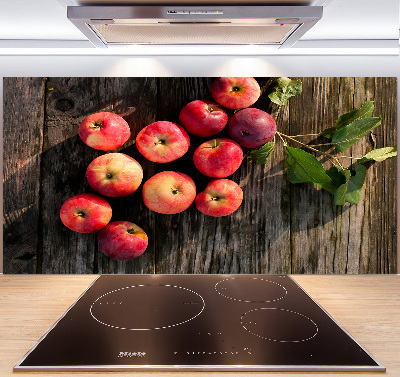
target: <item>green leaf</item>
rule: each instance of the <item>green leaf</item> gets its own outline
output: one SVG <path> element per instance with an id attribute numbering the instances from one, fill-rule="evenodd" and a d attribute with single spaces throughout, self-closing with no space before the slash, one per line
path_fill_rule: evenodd
<path id="1" fill-rule="evenodd" d="M 374 101 L 367 101 L 359 109 L 353 110 L 340 116 L 333 127 L 324 130 L 321 135 L 328 138 L 332 138 L 334 133 L 350 124 L 354 121 L 358 119 L 367 118 L 371 117 L 374 109 Z"/>
<path id="2" fill-rule="evenodd" d="M 327 175 L 331 178 L 331 181 L 323 183 L 315 183 L 319 186 L 330 193 L 330 194 L 334 195 L 337 189 L 342 185 L 347 182 L 348 178 L 346 173 L 347 169 L 344 169 L 337 166 L 333 166 L 328 170 L 326 171 Z"/>
<path id="3" fill-rule="evenodd" d="M 335 205 L 343 205 L 347 202 L 351 204 L 357 204 L 359 201 L 360 195 L 365 182 L 367 170 L 365 166 L 359 164 L 355 164 L 353 169 L 350 170 L 346 169 L 343 172 L 345 178 L 345 182 L 337 187 L 334 193 L 333 192 Z"/>
<path id="4" fill-rule="evenodd" d="M 259 148 L 257 149 L 252 150 L 249 155 L 249 158 L 258 164 L 266 164 L 270 156 L 273 152 L 274 150 L 275 142 L 274 141 L 270 141 Z"/>
<path id="5" fill-rule="evenodd" d="M 300 79 L 291 79 L 287 77 L 282 77 L 277 79 L 277 85 L 272 93 L 268 96 L 272 102 L 281 106 L 285 105 L 288 100 L 292 97 L 296 95 L 300 95 L 302 92 L 302 83 Z"/>
<path id="6" fill-rule="evenodd" d="M 335 205 L 344 205 L 346 202 L 346 197 L 349 181 L 351 177 L 351 171 L 347 169 L 346 168 L 343 172 L 345 177 L 345 182 L 337 187 L 337 188 L 333 194 L 334 196 L 334 201 Z"/>
<path id="7" fill-rule="evenodd" d="M 371 151 L 365 155 L 359 160 L 358 159 L 358 163 L 362 163 L 370 161 L 375 161 L 380 162 L 393 157 L 397 156 L 397 146 L 393 146 L 391 147 L 387 147 L 383 148 L 375 149 Z"/>
<path id="8" fill-rule="evenodd" d="M 371 131 L 381 123 L 381 117 L 373 117 L 371 118 L 364 118 L 358 119 L 347 125 L 346 127 L 342 128 L 335 132 L 332 138 L 332 143 L 336 148 L 339 152 L 343 152 L 352 146 L 356 142 Z"/>
<path id="9" fill-rule="evenodd" d="M 303 150 L 291 147 L 286 147 L 288 155 L 287 162 L 287 176 L 288 180 L 292 183 L 301 183 L 308 182 L 321 183 L 330 182 L 331 178 L 327 174 L 324 169 L 322 165 L 316 158 L 316 157 L 307 152 L 303 151 Z"/>

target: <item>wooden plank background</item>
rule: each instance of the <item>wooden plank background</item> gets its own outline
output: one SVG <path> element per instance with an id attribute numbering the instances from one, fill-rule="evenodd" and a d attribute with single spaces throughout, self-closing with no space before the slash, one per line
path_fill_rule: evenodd
<path id="1" fill-rule="evenodd" d="M 177 170 L 187 173 L 195 180 L 198 192 L 204 188 L 209 179 L 196 170 L 191 159 L 194 148 L 202 139 L 191 137 L 192 148 L 183 158 L 167 164 L 150 163 L 139 154 L 134 144 L 134 138 L 141 128 L 157 120 L 178 121 L 180 109 L 188 102 L 200 98 L 211 99 L 210 88 L 214 78 L 4 78 L 4 160 L 3 183 L 4 211 L 4 273 L 308 273 L 396 273 L 396 159 L 374 164 L 368 169 L 367 184 L 357 205 L 335 206 L 331 195 L 311 184 L 290 185 L 285 176 L 285 150 L 280 142 L 267 165 L 257 165 L 245 159 L 240 169 L 230 177 L 244 189 L 244 201 L 238 211 L 228 217 L 214 218 L 203 215 L 193 206 L 180 214 L 162 216 L 147 209 L 141 199 L 141 190 L 126 198 L 108 198 L 113 210 L 113 220 L 128 220 L 136 223 L 145 229 L 149 237 L 149 247 L 140 258 L 127 262 L 119 262 L 108 259 L 97 249 L 96 234 L 79 234 L 65 228 L 59 218 L 60 205 L 70 196 L 84 192 L 93 192 L 85 180 L 86 167 L 96 157 L 104 153 L 86 146 L 77 135 L 79 124 L 87 115 L 100 111 L 112 111 L 123 115 L 131 126 L 132 138 L 119 149 L 137 159 L 144 169 L 144 181 L 161 170 Z M 337 78 L 302 78 L 304 94 L 293 98 L 277 117 L 278 131 L 290 135 L 316 133 L 333 124 L 340 115 L 360 106 L 367 100 L 375 100 L 375 116 L 382 115 L 382 123 L 372 134 L 353 146 L 347 155 L 360 156 L 373 148 L 396 145 L 397 98 L 395 78 Z M 267 99 L 275 78 L 257 78 L 264 92 L 255 106 L 276 115 L 277 107 Z M 314 144 L 321 139 L 310 137 L 303 140 Z M 355 162 L 346 158 L 347 164 Z"/>

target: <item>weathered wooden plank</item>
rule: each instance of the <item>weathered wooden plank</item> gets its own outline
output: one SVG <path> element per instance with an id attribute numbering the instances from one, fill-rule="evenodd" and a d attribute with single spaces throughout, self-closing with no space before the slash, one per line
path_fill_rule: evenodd
<path id="1" fill-rule="evenodd" d="M 230 178 L 239 184 L 244 192 L 244 201 L 238 211 L 228 217 L 214 218 L 203 215 L 193 206 L 183 213 L 172 215 L 157 215 L 156 253 L 158 273 L 257 273 L 266 272 L 277 273 L 290 271 L 289 217 L 288 206 L 288 184 L 282 174 L 282 150 L 278 150 L 267 166 L 258 166 L 245 158 L 241 167 Z M 171 101 L 159 101 L 158 115 L 160 120 L 168 120 L 177 122 L 180 110 L 186 103 L 199 98 L 212 99 L 209 89 L 214 79 L 210 78 L 170 78 L 160 79 L 159 98 L 170 98 Z M 162 170 L 177 169 L 191 176 L 195 181 L 199 193 L 211 179 L 200 174 L 194 166 L 190 154 L 176 162 L 162 166 Z M 270 103 L 265 92 L 255 106 L 270 111 Z M 192 150 L 207 139 L 191 137 Z M 271 79 L 258 79 L 262 87 L 271 85 Z M 219 136 L 228 136 L 223 131 Z"/>
<path id="2" fill-rule="evenodd" d="M 396 199 L 396 158 L 381 163 L 370 164 L 368 171 L 367 184 L 365 196 L 365 215 L 364 228 L 368 228 L 368 240 L 361 252 L 364 257 L 360 262 L 359 273 L 396 273 L 397 269 L 396 260 L 396 214 L 397 210 Z M 370 89 L 375 99 L 375 116 L 382 116 L 382 124 L 374 130 L 369 141 L 369 149 L 382 147 L 396 145 L 397 129 L 396 125 L 397 115 L 397 99 L 396 92 L 397 78 L 369 78 L 368 80 L 374 82 Z"/>
<path id="3" fill-rule="evenodd" d="M 292 273 L 314 273 L 329 272 L 333 270 L 334 257 L 329 239 L 332 226 L 332 221 L 337 214 L 333 205 L 333 201 L 329 194 L 315 188 L 312 184 L 291 185 L 291 241 L 293 258 Z M 323 128 L 334 124 L 334 119 L 337 113 L 335 106 L 336 101 L 332 100 L 332 95 L 338 95 L 338 85 L 327 78 L 302 78 L 303 86 L 303 92 L 301 96 L 294 97 L 289 104 L 290 134 L 294 135 L 307 134 L 318 134 Z M 303 142 L 313 144 L 324 142 L 322 139 L 311 136 L 298 139 Z M 326 161 L 325 157 L 318 155 L 318 160 Z M 301 144 L 290 144 L 301 149 Z M 323 164 L 329 167 L 329 161 Z"/>
<path id="4" fill-rule="evenodd" d="M 341 207 L 335 206 L 329 194 L 315 190 L 312 184 L 292 185 L 292 243 L 294 256 L 293 273 L 387 273 L 394 272 L 395 238 L 393 234 L 395 227 L 395 192 L 395 176 L 394 161 L 373 165 L 379 172 L 369 171 L 367 186 L 363 189 L 359 204 Z M 391 88 L 382 96 L 379 95 L 375 78 L 303 78 L 303 94 L 291 102 L 291 133 L 321 132 L 318 125 L 306 126 L 299 111 L 308 114 L 315 114 L 314 119 L 319 120 L 324 124 L 333 124 L 339 115 L 359 107 L 367 100 L 375 100 L 376 114 L 384 107 L 391 107 L 388 123 L 396 125 L 395 102 L 388 103 L 384 97 L 396 97 L 395 84 L 387 85 Z M 395 145 L 396 126 L 389 127 L 390 131 L 381 126 L 374 131 L 384 145 Z M 366 137 L 354 145 L 345 155 L 360 157 L 372 148 L 370 140 Z M 385 176 L 389 181 L 390 185 L 371 185 L 371 180 L 377 173 L 380 180 Z M 382 209 L 382 201 L 389 198 L 390 208 Z M 381 221 L 387 222 L 387 213 L 394 214 L 388 225 L 383 225 Z M 356 161 L 349 159 L 343 159 L 342 164 L 348 166 Z M 391 134 L 393 138 L 385 140 L 385 133 Z M 387 253 L 391 255 L 389 268 Z M 383 258 L 385 267 L 380 266 Z M 370 190 L 376 191 L 372 197 Z M 314 98 L 312 102 L 306 100 L 310 98 Z M 326 109 L 324 114 L 320 109 Z M 381 251 L 384 247 L 386 252 Z M 385 257 L 380 255 L 386 253 Z M 389 227 L 388 231 L 383 231 Z M 382 243 L 387 245 L 382 247 Z"/>
<path id="5" fill-rule="evenodd" d="M 4 273 L 34 273 L 36 269 L 36 257 L 38 245 L 41 241 L 38 237 L 39 223 L 38 224 L 41 151 L 42 147 L 42 134 L 44 118 L 43 109 L 45 80 L 41 78 L 25 78 L 4 78 L 3 84 L 4 92 L 3 169 L 3 210 L 4 222 L 3 261 Z"/>
<path id="6" fill-rule="evenodd" d="M 63 202 L 68 198 L 79 193 L 94 192 L 89 186 L 85 177 L 86 168 L 94 158 L 104 153 L 86 146 L 79 138 L 78 129 L 80 122 L 88 115 L 99 111 L 128 112 L 136 108 L 133 113 L 124 116 L 132 128 L 132 138 L 118 150 L 139 158 L 138 153 L 131 153 L 135 133 L 146 123 L 154 119 L 155 83 L 154 79 L 134 78 L 50 78 L 47 85 L 45 137 L 42 170 L 42 186 L 43 242 L 42 273 L 154 273 L 152 244 L 148 253 L 138 260 L 127 262 L 116 262 L 102 255 L 97 246 L 97 234 L 80 234 L 66 229 L 59 219 L 59 210 Z M 148 228 L 153 221 L 151 216 L 137 216 L 143 208 L 135 198 L 141 194 L 136 191 L 132 196 L 119 200 L 108 199 L 113 209 L 113 220 L 127 220 L 142 224 L 143 228 Z M 139 160 L 140 164 L 146 164 L 143 158 Z M 148 166 L 143 166 L 144 170 L 149 171 Z"/>
<path id="7" fill-rule="evenodd" d="M 156 253 L 156 273 L 195 273 L 208 268 L 203 261 L 203 257 L 207 255 L 206 250 L 196 250 L 198 243 L 203 241 L 203 219 L 199 218 L 194 204 L 184 212 L 172 215 L 156 214 L 157 231 L 155 235 Z M 158 97 L 157 120 L 166 120 L 179 123 L 179 112 L 182 107 L 193 100 L 203 98 L 209 87 L 211 80 L 200 78 L 158 78 Z M 199 180 L 201 176 L 194 167 L 192 160 L 192 156 L 195 146 L 195 138 L 191 137 L 191 147 L 187 154 L 177 161 L 165 164 L 157 164 L 156 171 L 168 170 L 179 171 L 189 175 L 195 181 L 197 190 L 199 191 Z M 207 245 L 207 251 L 211 247 Z"/>

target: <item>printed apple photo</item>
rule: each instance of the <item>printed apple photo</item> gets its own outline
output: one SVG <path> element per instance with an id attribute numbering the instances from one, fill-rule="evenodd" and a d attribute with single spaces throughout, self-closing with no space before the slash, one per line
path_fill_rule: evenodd
<path id="1" fill-rule="evenodd" d="M 397 81 L 393 77 L 33 77 L 4 77 L 4 148 L 3 201 L 4 223 L 3 251 L 4 273 L 175 274 L 252 274 L 333 273 L 337 274 L 396 273 L 396 234 Z"/>

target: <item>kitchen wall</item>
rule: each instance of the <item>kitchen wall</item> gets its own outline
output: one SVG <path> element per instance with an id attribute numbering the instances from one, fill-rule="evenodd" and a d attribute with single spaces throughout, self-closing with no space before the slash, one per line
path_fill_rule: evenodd
<path id="1" fill-rule="evenodd" d="M 357 76 L 362 77 L 367 76 L 400 77 L 400 58 L 396 56 L 339 56 L 335 55 L 327 56 L 268 56 L 260 57 L 250 56 L 246 57 L 216 56 L 165 56 L 157 57 L 143 56 L 139 57 L 125 56 L 95 56 L 69 55 L 47 56 L 43 55 L 31 56 L 4 56 L 0 57 L 0 73 L 2 77 L 29 76 L 83 76 L 161 76 L 165 77 L 174 76 L 256 76 L 260 77 L 265 76 Z M 3 100 L 2 93 L 2 79 L 0 85 L 0 112 L 2 113 Z M 1 138 L 3 134 L 2 130 L 3 122 L 1 117 Z M 400 103 L 396 112 L 400 114 Z M 3 143 L 1 139 L 0 147 L 3 148 Z M 0 206 L 2 206 L 3 201 L 1 196 Z M 399 261 L 400 253 L 397 253 Z"/>

